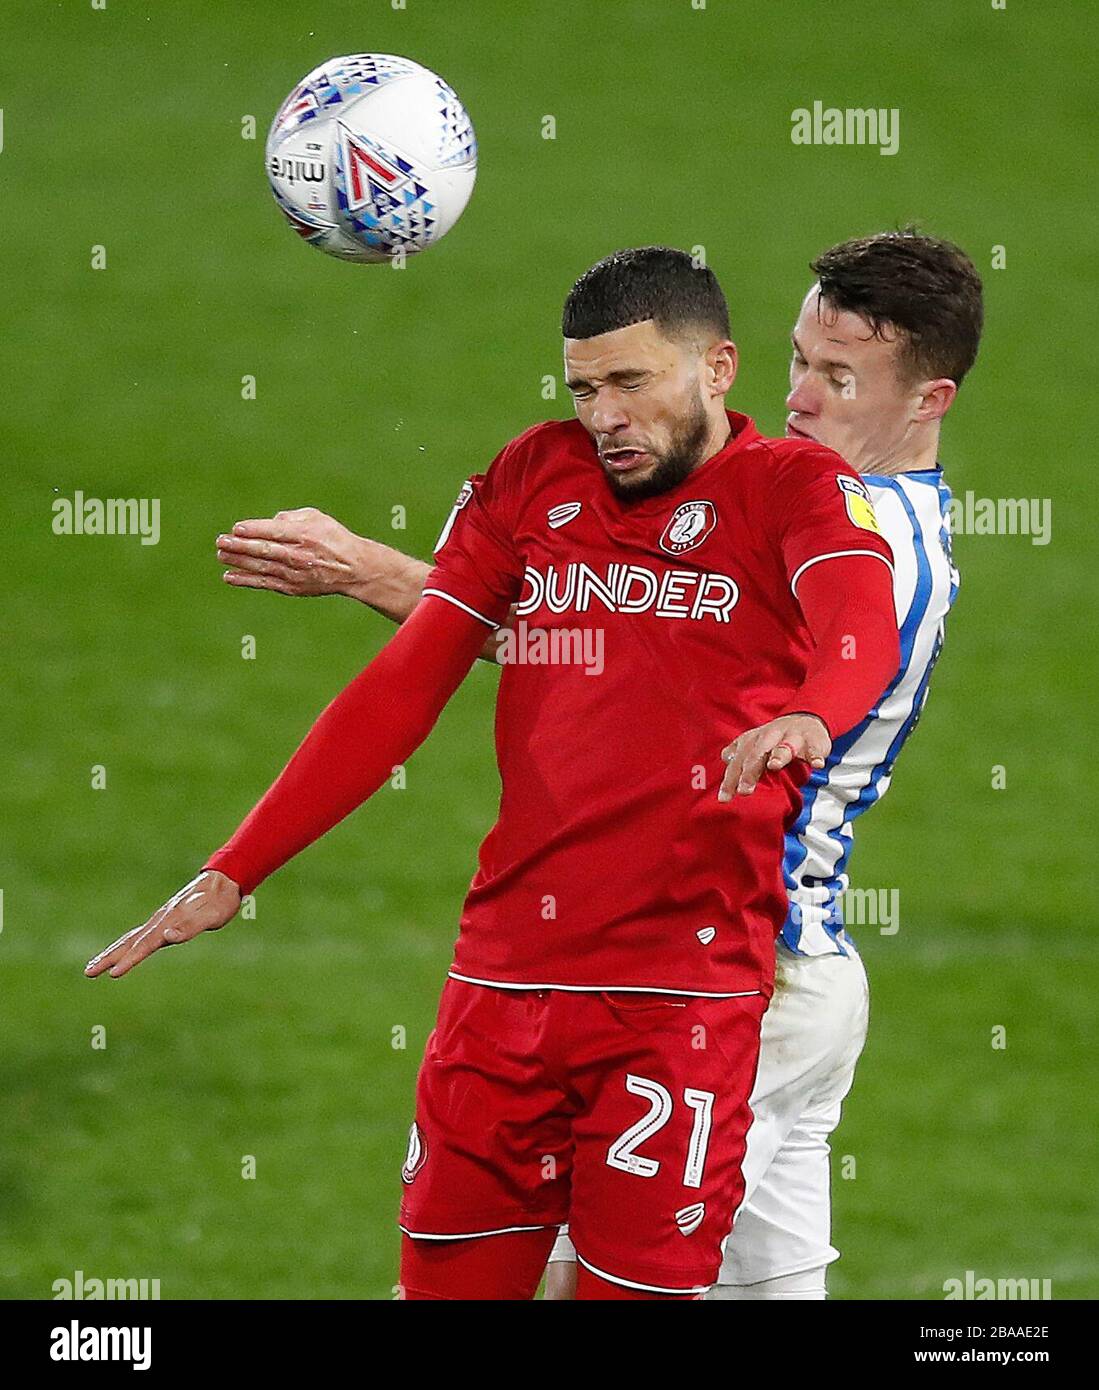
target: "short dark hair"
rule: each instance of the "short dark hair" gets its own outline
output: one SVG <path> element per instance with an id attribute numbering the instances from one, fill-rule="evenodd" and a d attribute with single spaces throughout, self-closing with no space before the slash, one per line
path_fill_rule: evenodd
<path id="1" fill-rule="evenodd" d="M 983 323 L 982 281 L 970 258 L 955 244 L 922 234 L 915 226 L 844 241 L 810 262 L 820 284 L 820 302 L 861 316 L 875 336 L 885 340 L 889 326 L 898 333 L 900 351 L 897 366 L 908 379 L 949 378 L 959 385 L 976 359 Z"/>
<path id="2" fill-rule="evenodd" d="M 562 316 L 562 333 L 565 338 L 585 339 L 651 319 L 668 338 L 700 333 L 712 333 L 722 339 L 730 338 L 729 309 L 717 278 L 707 266 L 698 266 L 688 253 L 661 245 L 619 250 L 595 264 L 576 281 L 566 298 Z"/>

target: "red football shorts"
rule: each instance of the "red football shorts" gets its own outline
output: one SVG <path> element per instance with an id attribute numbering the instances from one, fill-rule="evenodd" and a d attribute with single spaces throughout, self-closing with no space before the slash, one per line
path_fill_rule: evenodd
<path id="1" fill-rule="evenodd" d="M 760 995 L 722 999 L 652 994 L 509 990 L 450 980 L 446 985 L 418 1079 L 416 1112 L 405 1169 L 400 1228 L 415 1239 L 458 1239 L 565 1223 L 583 1265 L 613 1282 L 654 1292 L 694 1293 L 715 1282 L 734 1213 L 744 1195 L 741 1172 L 765 1001 Z"/>

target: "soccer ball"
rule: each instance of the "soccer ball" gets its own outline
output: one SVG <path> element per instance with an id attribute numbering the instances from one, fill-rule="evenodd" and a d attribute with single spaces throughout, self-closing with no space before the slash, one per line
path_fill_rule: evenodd
<path id="1" fill-rule="evenodd" d="M 274 196 L 289 223 L 303 239 L 329 254 L 353 262 L 380 262 L 424 250 L 452 229 L 470 198 L 476 177 L 476 139 L 471 121 L 453 89 L 434 73 L 407 58 L 382 54 L 360 54 L 334 58 L 311 72 L 297 85 L 277 112 L 266 143 L 266 166 Z"/>

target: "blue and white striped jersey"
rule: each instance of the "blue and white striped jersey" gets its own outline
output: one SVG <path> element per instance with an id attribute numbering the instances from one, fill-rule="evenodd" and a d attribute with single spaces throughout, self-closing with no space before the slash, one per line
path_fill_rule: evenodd
<path id="1" fill-rule="evenodd" d="M 790 950 L 803 955 L 847 954 L 841 898 L 848 885 L 847 867 L 857 818 L 882 798 L 889 787 L 896 757 L 917 723 L 928 692 L 931 673 L 943 643 L 945 619 L 958 591 L 959 575 L 952 561 L 947 508 L 951 498 L 940 468 L 884 477 L 864 475 L 882 532 L 892 547 L 895 562 L 894 593 L 901 643 L 901 664 L 896 678 L 864 720 L 836 741 L 823 769 L 814 772 L 804 786 L 802 811 L 786 836 L 783 868 L 791 904 L 780 938 Z"/>

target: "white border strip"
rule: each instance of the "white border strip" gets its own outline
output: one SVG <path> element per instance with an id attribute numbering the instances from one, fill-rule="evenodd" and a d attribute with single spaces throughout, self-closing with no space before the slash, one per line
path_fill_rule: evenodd
<path id="1" fill-rule="evenodd" d="M 424 588 L 421 596 L 433 595 L 442 598 L 479 620 L 493 630 L 497 630 L 501 624 L 494 622 L 448 593 L 434 588 Z"/>
<path id="2" fill-rule="evenodd" d="M 428 1233 L 410 1230 L 402 1225 L 399 1226 L 400 1231 L 410 1238 L 437 1241 L 450 1241 L 494 1236 L 499 1234 L 549 1229 L 558 1223 L 543 1223 L 538 1225 L 528 1226 L 512 1226 L 490 1230 L 449 1234 Z"/>
<path id="3" fill-rule="evenodd" d="M 497 988 L 515 990 L 552 990 L 573 992 L 614 993 L 650 993 L 691 997 L 727 998 L 759 996 L 763 991 L 757 990 L 724 993 L 696 990 L 685 990 L 661 988 L 649 986 L 625 986 L 617 984 L 597 985 L 570 985 L 555 983 L 527 983 L 505 982 L 469 977 L 449 970 L 448 977 L 459 981 Z"/>
<path id="4" fill-rule="evenodd" d="M 679 1288 L 675 1289 L 638 1283 L 617 1277 L 599 1269 L 586 1260 L 577 1251 L 577 1257 L 580 1263 L 591 1272 L 601 1278 L 621 1286 L 646 1292 L 686 1296 L 705 1293 L 713 1286 L 708 1284 L 685 1289 Z"/>
<path id="5" fill-rule="evenodd" d="M 796 584 L 802 573 L 810 567 L 821 561 L 831 558 L 837 558 L 860 555 L 867 555 L 875 557 L 887 565 L 891 574 L 895 573 L 893 565 L 887 557 L 874 550 L 854 549 L 825 553 L 812 558 L 803 563 L 795 572 L 790 581 L 792 591 L 796 598 Z"/>

